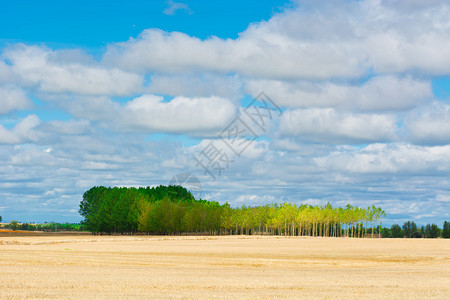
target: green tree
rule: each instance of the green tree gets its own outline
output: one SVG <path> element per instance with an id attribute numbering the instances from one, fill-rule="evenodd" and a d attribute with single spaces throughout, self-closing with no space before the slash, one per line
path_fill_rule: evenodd
<path id="1" fill-rule="evenodd" d="M 379 234 L 381 230 L 381 220 L 385 215 L 386 217 L 386 215 L 385 211 L 380 208 L 382 207 L 378 207 L 377 209 L 376 207 L 375 216 L 375 220 L 380 222 L 379 225 L 379 229 L 380 227 Z"/>
<path id="2" fill-rule="evenodd" d="M 372 230 L 371 231 L 371 238 L 373 238 L 374 228 L 375 216 L 376 208 L 373 204 L 372 207 L 369 206 L 366 211 L 366 218 L 371 225 Z"/>
<path id="3" fill-rule="evenodd" d="M 392 238 L 402 238 L 404 237 L 404 233 L 401 227 L 397 224 L 393 224 L 391 227 L 390 232 Z"/>
<path id="4" fill-rule="evenodd" d="M 183 217 L 182 223 L 185 232 L 197 233 L 201 231 L 202 229 L 202 223 L 201 219 L 202 209 L 200 206 L 201 204 L 196 203 L 191 205 L 190 205 Z"/>
<path id="5" fill-rule="evenodd" d="M 85 225 L 86 229 L 94 233 L 101 232 L 104 228 L 103 224 L 105 216 L 102 216 L 102 212 L 101 208 L 106 200 L 106 197 L 110 190 L 105 187 L 99 186 L 101 187 L 94 187 L 84 193 L 83 197 L 81 202 L 79 211 L 80 215 L 84 217 L 82 224 Z"/>
<path id="6" fill-rule="evenodd" d="M 439 227 L 435 224 L 427 224 L 425 228 L 425 237 L 428 238 L 435 238 L 439 237 L 440 233 L 440 231 Z"/>
<path id="7" fill-rule="evenodd" d="M 138 230 L 142 232 L 150 233 L 151 232 L 151 228 L 150 223 L 151 222 L 150 217 L 150 213 L 153 204 L 144 200 L 140 200 L 137 205 L 140 212 L 138 218 Z"/>
<path id="8" fill-rule="evenodd" d="M 416 233 L 418 233 L 417 226 L 414 222 L 415 221 L 406 221 L 402 227 L 404 232 L 405 237 L 410 238 L 412 238 L 416 236 Z"/>
<path id="9" fill-rule="evenodd" d="M 348 205 L 344 208 L 333 208 L 329 203 L 324 206 L 297 205 L 288 203 L 280 205 L 275 203 L 262 206 L 242 206 L 234 209 L 227 203 L 223 205 L 213 201 L 197 200 L 185 188 L 178 186 L 159 186 L 152 188 L 118 188 L 94 187 L 84 193 L 79 212 L 84 218 L 81 225 L 95 234 L 112 233 L 119 233 L 123 234 L 139 232 L 158 234 L 176 234 L 184 232 L 193 232 L 207 234 L 264 234 L 293 235 L 362 237 L 366 229 L 363 225 L 370 221 L 372 225 L 384 215 L 384 211 L 373 206 L 366 210 L 355 206 Z M 71 230 L 70 224 L 55 224 L 46 225 L 47 230 Z M 381 224 L 377 227 L 378 233 L 382 233 Z M 376 232 L 374 227 L 372 233 Z"/>
<path id="10" fill-rule="evenodd" d="M 382 238 L 390 238 L 392 237 L 391 232 L 389 228 L 384 227 L 383 229 L 382 227 L 382 230 L 381 234 Z"/>
<path id="11" fill-rule="evenodd" d="M 450 238 L 450 222 L 446 221 L 444 221 L 442 232 L 442 237 L 445 238 Z"/>
<path id="12" fill-rule="evenodd" d="M 220 217 L 220 221 L 221 225 L 225 232 L 225 234 L 231 233 L 233 228 L 233 219 L 232 221 L 233 210 L 228 202 L 223 205 L 222 213 Z"/>
<path id="13" fill-rule="evenodd" d="M 19 224 L 18 221 L 14 220 L 12 220 L 9 225 L 9 228 L 13 230 L 14 231 L 18 229 L 19 228 Z"/>

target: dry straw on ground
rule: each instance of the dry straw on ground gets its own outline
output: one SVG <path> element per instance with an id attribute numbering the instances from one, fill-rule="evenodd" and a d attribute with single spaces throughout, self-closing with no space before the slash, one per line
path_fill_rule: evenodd
<path id="1" fill-rule="evenodd" d="M 80 236 L 30 236 L 24 237 L 8 236 L 0 238 L 0 298 L 54 298 L 75 299 L 86 298 L 114 299 L 155 298 L 266 298 L 383 299 L 450 299 L 450 240 L 436 239 L 370 239 L 250 237 L 244 236 L 212 237 Z"/>

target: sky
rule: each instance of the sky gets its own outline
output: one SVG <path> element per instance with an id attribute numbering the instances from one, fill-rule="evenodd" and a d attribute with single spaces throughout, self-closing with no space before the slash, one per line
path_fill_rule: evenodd
<path id="1" fill-rule="evenodd" d="M 386 225 L 412 220 L 419 224 L 437 223 L 440 227 L 450 214 L 450 3 L 439 0 L 384 0 L 202 1 L 30 1 L 0 1 L 0 213 L 5 223 L 13 219 L 23 222 L 80 222 L 78 208 L 84 192 L 94 186 L 156 186 L 181 181 L 199 197 L 237 206 L 287 202 L 300 204 L 344 206 L 348 203 L 362 207 L 374 205 L 382 207 L 387 215 L 382 221 Z"/>

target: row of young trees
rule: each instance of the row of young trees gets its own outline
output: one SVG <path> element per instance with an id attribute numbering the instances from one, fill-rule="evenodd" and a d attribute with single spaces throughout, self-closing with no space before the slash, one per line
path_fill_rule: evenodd
<path id="1" fill-rule="evenodd" d="M 344 207 L 333 207 L 329 204 L 324 206 L 298 205 L 288 203 L 280 204 L 269 204 L 261 206 L 245 206 L 234 208 L 227 203 L 222 205 L 214 201 L 196 200 L 189 191 L 180 186 L 160 186 L 153 188 L 108 188 L 101 186 L 92 188 L 84 193 L 79 212 L 84 218 L 83 224 L 86 229 L 94 233 L 118 233 L 179 234 L 186 233 L 209 234 L 268 234 L 273 235 L 306 236 L 361 237 L 366 236 L 367 228 L 371 228 L 370 232 L 373 238 L 374 227 L 385 214 L 381 208 L 373 206 L 366 208 L 348 205 Z"/>

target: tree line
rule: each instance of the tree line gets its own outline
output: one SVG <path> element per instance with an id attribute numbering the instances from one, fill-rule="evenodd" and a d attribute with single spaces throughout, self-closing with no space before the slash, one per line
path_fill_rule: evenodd
<path id="1" fill-rule="evenodd" d="M 402 226 L 395 224 L 389 228 L 381 226 L 380 219 L 386 214 L 381 208 L 373 206 L 366 208 L 349 205 L 342 207 L 333 207 L 329 204 L 324 206 L 298 205 L 287 203 L 256 206 L 244 206 L 233 208 L 227 203 L 221 205 L 216 201 L 196 200 L 188 190 L 180 186 L 160 186 L 152 188 L 109 188 L 98 186 L 86 191 L 80 204 L 79 212 L 84 218 L 81 224 L 65 223 L 30 224 L 13 221 L 3 226 L 14 230 L 43 231 L 89 231 L 95 234 L 212 234 L 253 234 L 301 236 L 362 237 L 375 235 L 385 238 L 438 238 L 450 238 L 450 222 L 445 221 L 441 230 L 435 223 L 419 227 L 412 221 L 407 221 Z"/>
<path id="2" fill-rule="evenodd" d="M 53 222 L 40 224 L 24 223 L 20 223 L 16 220 L 12 220 L 9 224 L 5 224 L 4 227 L 5 228 L 13 230 L 36 231 L 54 232 L 59 231 L 85 231 L 85 226 L 80 224 L 74 223 L 59 223 Z"/>
<path id="3" fill-rule="evenodd" d="M 436 224 L 428 224 L 419 228 L 414 221 L 407 221 L 401 226 L 397 224 L 393 224 L 390 228 L 383 227 L 381 231 L 383 238 L 404 238 L 402 237 L 411 238 L 436 238 L 440 237 L 445 238 L 450 238 L 450 222 L 444 221 L 442 229 Z"/>
<path id="4" fill-rule="evenodd" d="M 373 238 L 376 226 L 385 213 L 381 208 L 373 206 L 366 208 L 362 208 L 348 204 L 346 207 L 333 207 L 329 204 L 323 206 L 297 205 L 289 203 L 279 204 L 269 204 L 258 206 L 244 206 L 233 208 L 227 203 L 220 205 L 217 201 L 196 200 L 188 190 L 180 186 L 163 186 L 142 188 L 110 187 L 97 186 L 92 188 L 84 193 L 80 206 L 79 213 L 85 218 L 82 222 L 86 229 L 96 234 L 109 234 L 113 233 L 130 234 L 140 233 L 151 234 L 242 234 L 258 234 L 296 236 L 365 237 L 368 231 Z"/>

